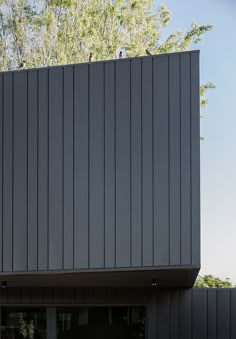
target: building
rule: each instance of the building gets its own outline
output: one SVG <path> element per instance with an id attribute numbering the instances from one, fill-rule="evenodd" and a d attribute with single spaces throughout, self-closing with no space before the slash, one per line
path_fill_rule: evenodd
<path id="1" fill-rule="evenodd" d="M 0 291 L 1 319 L 1 339 L 25 338 L 46 339 L 94 338 L 202 339 L 207 338 L 236 339 L 236 290 L 201 290 L 192 288 L 200 267 L 200 144 L 199 121 L 199 51 L 152 56 L 0 73 L 0 273 L 2 287 Z"/>

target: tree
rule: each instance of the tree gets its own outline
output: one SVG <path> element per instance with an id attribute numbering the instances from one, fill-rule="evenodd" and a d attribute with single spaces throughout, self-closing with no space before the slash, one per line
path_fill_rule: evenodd
<path id="1" fill-rule="evenodd" d="M 199 275 L 195 283 L 194 287 L 199 288 L 230 288 L 235 287 L 232 283 L 229 278 L 227 278 L 224 280 L 221 279 L 212 275 L 202 275 L 204 276 Z"/>
<path id="2" fill-rule="evenodd" d="M 24 60 L 26 68 L 83 62 L 88 62 L 90 53 L 92 53 L 93 61 L 115 58 L 117 47 L 121 46 L 125 48 L 128 57 L 145 55 L 146 48 L 153 54 L 188 50 L 192 45 L 200 42 L 204 34 L 212 29 L 212 25 L 200 25 L 193 23 L 187 31 L 179 30 L 171 34 L 165 40 L 163 34 L 171 21 L 172 15 L 171 11 L 164 5 L 156 7 L 154 0 L 0 0 L 0 71 L 18 69 Z M 201 86 L 201 106 L 204 107 L 207 103 L 206 95 L 207 90 L 213 88 L 214 84 L 210 83 Z"/>

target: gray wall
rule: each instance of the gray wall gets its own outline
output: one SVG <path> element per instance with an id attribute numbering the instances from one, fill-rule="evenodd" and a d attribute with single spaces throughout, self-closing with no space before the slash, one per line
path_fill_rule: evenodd
<path id="1" fill-rule="evenodd" d="M 74 305 L 78 304 L 83 305 L 93 304 L 120 305 L 124 304 L 145 305 L 147 314 L 146 320 L 148 332 L 148 339 L 236 339 L 236 289 L 181 289 L 159 290 L 155 288 L 151 289 L 145 289 L 125 288 L 121 289 L 109 288 L 99 288 L 95 289 L 91 288 L 28 288 L 8 288 L 6 289 L 0 289 L 0 304 L 3 305 L 47 305 L 53 307 L 66 304 Z"/>
<path id="2" fill-rule="evenodd" d="M 0 73 L 0 271 L 8 272 L 60 270 L 103 269 L 131 267 L 190 266 L 199 267 L 200 262 L 199 125 L 199 54 L 197 51 L 164 55 L 26 71 Z"/>

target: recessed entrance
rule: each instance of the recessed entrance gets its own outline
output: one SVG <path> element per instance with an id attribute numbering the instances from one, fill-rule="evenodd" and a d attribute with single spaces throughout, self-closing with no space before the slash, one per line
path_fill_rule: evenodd
<path id="1" fill-rule="evenodd" d="M 49 308 L 54 311 L 55 317 L 49 316 L 50 312 L 47 312 L 47 308 L 19 307 L 2 307 L 1 312 L 1 339 L 46 339 L 50 338 L 65 339 L 101 339 L 145 339 L 145 307 L 141 306 L 83 306 L 81 307 L 65 307 Z M 55 333 L 48 333 L 51 331 Z"/>
<path id="2" fill-rule="evenodd" d="M 145 338 L 145 316 L 144 307 L 79 307 L 81 308 L 57 309 L 57 339 L 70 339 L 79 338 L 94 339 L 99 338 L 128 339 L 132 339 Z"/>

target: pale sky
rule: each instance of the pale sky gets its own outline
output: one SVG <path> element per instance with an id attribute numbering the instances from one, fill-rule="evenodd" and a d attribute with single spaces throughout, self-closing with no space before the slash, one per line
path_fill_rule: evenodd
<path id="1" fill-rule="evenodd" d="M 201 134 L 205 137 L 205 141 L 201 142 L 201 241 L 202 265 L 201 274 L 212 274 L 224 278 L 229 277 L 236 285 L 236 107 L 235 103 L 236 97 L 236 0 L 168 0 L 163 1 L 173 13 L 173 21 L 169 30 L 170 32 L 178 28 L 188 28 L 192 21 L 201 24 L 212 24 L 216 26 L 214 30 L 206 34 L 203 42 L 191 49 L 200 49 L 201 71 L 201 84 L 213 80 L 217 88 L 209 96 L 209 104 L 205 111 L 205 115 L 201 122 Z"/>

